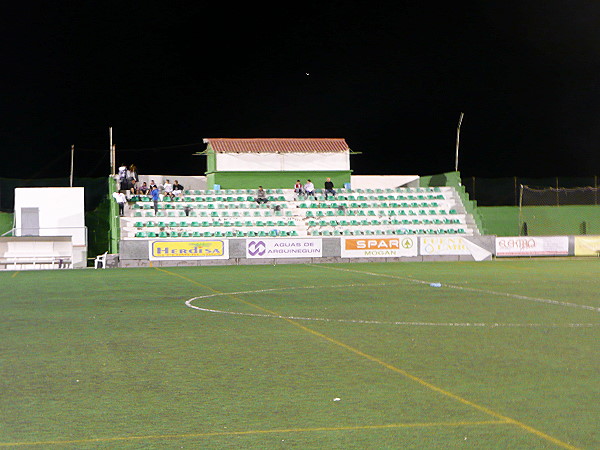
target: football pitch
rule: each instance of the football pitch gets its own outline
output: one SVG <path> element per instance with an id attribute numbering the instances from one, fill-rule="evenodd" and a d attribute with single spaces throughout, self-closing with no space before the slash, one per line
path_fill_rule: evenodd
<path id="1" fill-rule="evenodd" d="M 296 448 L 300 449 L 549 448 L 600 449 L 600 259 L 497 260 L 488 262 L 378 263 L 179 267 L 168 268 L 0 272 L 0 448 Z"/>

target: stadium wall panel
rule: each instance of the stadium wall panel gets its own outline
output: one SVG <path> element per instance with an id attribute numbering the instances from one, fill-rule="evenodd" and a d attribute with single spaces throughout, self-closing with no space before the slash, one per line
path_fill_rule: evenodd
<path id="1" fill-rule="evenodd" d="M 266 189 L 291 189 L 299 178 L 303 184 L 310 178 L 317 189 L 322 189 L 326 178 L 330 177 L 336 188 L 343 188 L 345 183 L 350 183 L 352 171 L 348 171 L 279 171 L 233 172 L 217 172 L 207 173 L 207 186 L 210 190 L 214 185 L 218 185 L 223 189 L 255 189 L 259 186 L 263 186 Z"/>
<path id="2" fill-rule="evenodd" d="M 13 221 L 14 213 L 0 212 L 0 235 L 11 230 L 13 226 Z"/>
<path id="3" fill-rule="evenodd" d="M 482 207 L 480 205 L 477 209 L 482 220 L 482 234 L 502 236 L 514 236 L 519 234 L 519 211 L 518 207 L 508 206 Z"/>

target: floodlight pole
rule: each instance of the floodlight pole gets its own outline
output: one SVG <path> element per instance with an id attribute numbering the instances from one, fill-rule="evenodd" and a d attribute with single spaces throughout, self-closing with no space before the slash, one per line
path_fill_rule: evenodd
<path id="1" fill-rule="evenodd" d="M 70 176 L 70 187 L 73 187 L 73 181 L 74 163 L 74 145 L 72 145 L 71 148 L 71 157 Z"/>
<path id="2" fill-rule="evenodd" d="M 458 169 L 459 146 L 460 130 L 464 114 L 462 111 L 458 122 L 456 139 L 456 143 L 455 164 L 455 170 L 457 173 Z"/>
<path id="3" fill-rule="evenodd" d="M 113 142 L 112 131 L 112 127 L 109 127 L 109 149 L 110 161 L 111 175 L 115 176 L 115 159 Z"/>

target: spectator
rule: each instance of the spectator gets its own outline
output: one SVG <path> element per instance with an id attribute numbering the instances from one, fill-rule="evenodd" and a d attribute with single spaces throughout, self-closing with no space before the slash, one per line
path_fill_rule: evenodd
<path id="1" fill-rule="evenodd" d="M 153 179 L 152 181 L 151 179 L 149 187 L 149 188 L 151 192 L 154 187 L 158 188 L 158 186 Z"/>
<path id="2" fill-rule="evenodd" d="M 152 189 L 150 193 L 152 198 L 155 215 L 156 216 L 158 212 L 158 202 L 160 199 L 160 192 L 156 184 L 154 184 Z M 153 181 L 152 179 L 151 184 Z"/>
<path id="3" fill-rule="evenodd" d="M 316 194 L 314 186 L 314 185 L 309 178 L 304 186 L 304 190 L 305 194 L 307 197 L 312 196 L 316 199 Z"/>
<path id="4" fill-rule="evenodd" d="M 114 191 L 113 196 L 115 199 L 118 205 L 119 211 L 119 216 L 124 216 L 124 207 L 127 200 L 125 195 L 124 193 L 119 191 Z"/>
<path id="5" fill-rule="evenodd" d="M 146 195 L 150 192 L 150 188 L 145 181 L 140 187 L 139 187 L 137 192 L 139 196 L 140 195 Z"/>
<path id="6" fill-rule="evenodd" d="M 118 169 L 119 189 L 121 190 L 128 189 L 127 184 L 127 167 L 125 164 L 121 164 L 121 165 Z"/>
<path id="7" fill-rule="evenodd" d="M 127 177 L 129 184 L 129 190 L 130 188 L 132 194 L 136 193 L 138 178 L 137 168 L 135 164 L 131 164 L 127 172 Z"/>
<path id="8" fill-rule="evenodd" d="M 259 204 L 263 203 L 267 203 L 268 201 L 266 193 L 262 186 L 259 186 L 257 193 L 256 202 Z"/>
<path id="9" fill-rule="evenodd" d="M 300 180 L 297 180 L 294 186 L 294 190 L 295 194 L 299 197 L 304 194 L 304 191 L 302 183 L 301 184 Z"/>
<path id="10" fill-rule="evenodd" d="M 333 196 L 337 195 L 336 194 L 336 192 L 334 189 L 334 185 L 329 176 L 327 178 L 324 184 L 324 193 L 326 201 L 329 193 Z"/>
<path id="11" fill-rule="evenodd" d="M 172 198 L 174 197 L 173 192 L 173 187 L 169 180 L 167 178 L 163 186 L 163 193 L 165 197 L 169 197 Z"/>
<path id="12" fill-rule="evenodd" d="M 180 184 L 179 184 L 178 180 L 176 180 L 174 181 L 173 190 L 173 195 L 177 197 L 181 197 L 183 196 L 184 186 Z"/>

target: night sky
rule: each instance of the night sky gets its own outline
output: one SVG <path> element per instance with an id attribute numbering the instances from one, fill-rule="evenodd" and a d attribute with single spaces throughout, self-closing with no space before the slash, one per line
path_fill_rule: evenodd
<path id="1" fill-rule="evenodd" d="M 2 45 L 0 147 L 3 155 L 0 176 L 24 178 L 69 177 L 70 145 L 75 145 L 75 177 L 108 175 L 109 127 L 113 126 L 113 140 L 117 148 L 117 163 L 135 163 L 142 174 L 203 175 L 206 167 L 205 157 L 191 155 L 204 149 L 202 138 L 345 138 L 352 150 L 362 154 L 350 157 L 354 174 L 435 174 L 454 170 L 457 120 L 465 112 L 460 135 L 459 169 L 464 176 L 494 177 L 517 176 L 580 176 L 600 174 L 600 1 L 534 1 L 394 2 L 321 2 L 245 3 L 213 2 L 15 2 L 0 15 Z"/>

